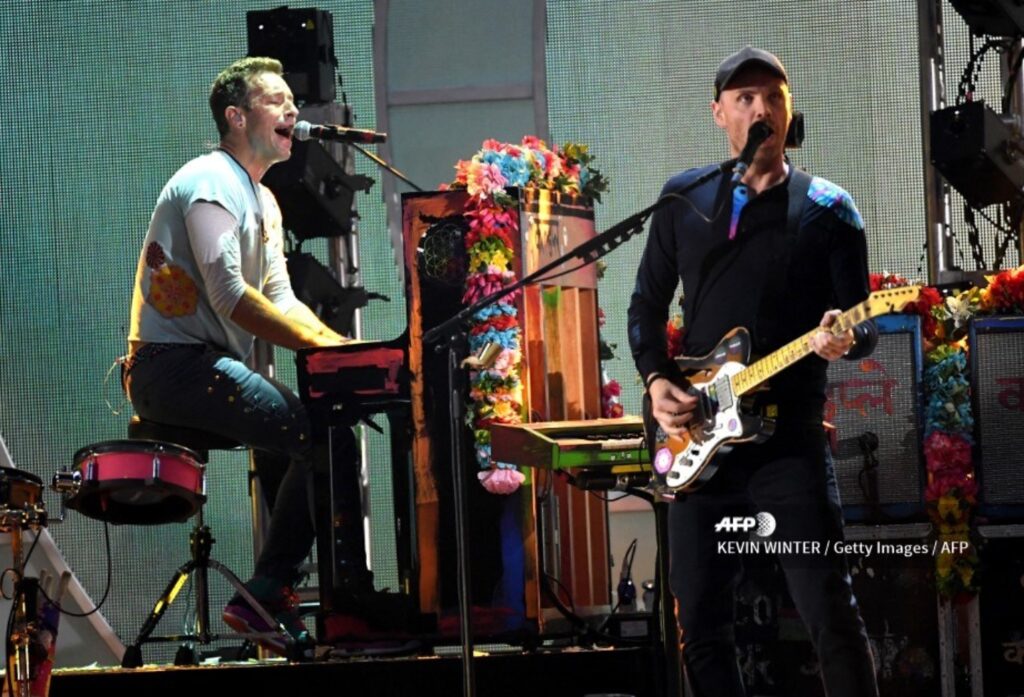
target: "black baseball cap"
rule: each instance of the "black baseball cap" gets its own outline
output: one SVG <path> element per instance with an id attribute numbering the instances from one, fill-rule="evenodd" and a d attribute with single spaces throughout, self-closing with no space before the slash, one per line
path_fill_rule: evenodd
<path id="1" fill-rule="evenodd" d="M 714 85 L 714 99 L 718 100 L 722 90 L 727 88 L 730 81 L 744 69 L 755 65 L 762 67 L 774 73 L 780 77 L 788 84 L 788 76 L 782 63 L 773 53 L 749 46 L 744 48 L 726 57 L 720 64 L 716 73 Z"/>

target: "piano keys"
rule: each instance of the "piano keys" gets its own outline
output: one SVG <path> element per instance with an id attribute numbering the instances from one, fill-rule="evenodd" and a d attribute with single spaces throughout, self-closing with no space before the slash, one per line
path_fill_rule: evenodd
<path id="1" fill-rule="evenodd" d="M 404 333 L 395 339 L 387 341 L 358 341 L 338 346 L 299 349 L 296 356 L 296 372 L 299 396 L 315 419 L 328 415 L 330 423 L 337 425 L 353 425 L 375 413 L 395 411 L 409 406 L 408 335 Z"/>
<path id="2" fill-rule="evenodd" d="M 642 465 L 650 463 L 644 438 L 642 418 L 637 416 L 626 416 L 618 419 L 597 419 L 526 423 L 514 425 L 491 425 L 493 460 L 514 464 L 518 466 L 554 470 L 577 468 L 611 467 L 627 465 Z"/>

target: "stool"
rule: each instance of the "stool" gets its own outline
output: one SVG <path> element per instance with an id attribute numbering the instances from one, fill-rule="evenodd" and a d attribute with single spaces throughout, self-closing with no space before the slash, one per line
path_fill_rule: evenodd
<path id="1" fill-rule="evenodd" d="M 209 555 L 215 541 L 209 527 L 204 524 L 202 503 L 196 512 L 196 524 L 190 534 L 190 559 L 178 569 L 157 601 L 132 645 L 127 647 L 122 662 L 122 668 L 138 667 L 142 666 L 141 647 L 143 643 L 166 642 L 182 642 L 175 656 L 174 665 L 198 665 L 198 656 L 193 644 L 207 644 L 224 638 L 240 638 L 250 642 L 257 639 L 282 635 L 289 646 L 299 650 L 291 636 L 246 589 L 237 576 L 224 565 Z M 218 635 L 210 633 L 208 572 L 211 568 L 220 573 L 270 626 L 276 626 L 279 631 L 271 633 L 233 633 Z M 205 465 L 210 450 L 224 450 L 243 449 L 245 445 L 219 435 L 196 429 L 169 425 L 146 420 L 134 415 L 129 424 L 128 433 L 130 439 L 171 444 L 187 448 L 199 456 Z M 196 599 L 196 620 L 193 634 L 151 636 L 160 620 L 191 575 L 194 583 Z"/>

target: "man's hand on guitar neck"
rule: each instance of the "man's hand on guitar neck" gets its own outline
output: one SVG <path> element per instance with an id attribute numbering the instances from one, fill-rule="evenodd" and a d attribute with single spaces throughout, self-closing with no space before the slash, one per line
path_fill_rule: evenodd
<path id="1" fill-rule="evenodd" d="M 657 375 L 649 379 L 648 390 L 651 401 L 652 415 L 661 427 L 668 435 L 679 436 L 684 432 L 694 417 L 694 412 L 697 407 L 698 398 L 688 393 L 686 389 L 675 384 L 665 377 Z"/>
<path id="2" fill-rule="evenodd" d="M 842 312 L 838 310 L 829 310 L 823 316 L 819 326 L 822 330 L 815 333 L 810 342 L 811 348 L 815 354 L 828 361 L 833 361 L 846 355 L 855 345 L 855 336 L 853 330 L 849 329 L 837 335 L 833 333 L 830 329 Z"/>

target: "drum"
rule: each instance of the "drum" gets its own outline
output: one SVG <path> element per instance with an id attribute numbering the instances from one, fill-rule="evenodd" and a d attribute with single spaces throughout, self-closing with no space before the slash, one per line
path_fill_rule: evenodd
<path id="1" fill-rule="evenodd" d="M 181 446 L 157 441 L 122 440 L 97 443 L 80 449 L 75 456 L 75 466 L 82 478 L 78 492 L 67 501 L 67 506 L 91 518 L 117 524 L 153 525 L 187 521 L 205 501 L 205 466 L 201 457 L 191 450 Z"/>
<path id="2" fill-rule="evenodd" d="M 0 532 L 7 532 L 33 525 L 46 525 L 46 519 L 42 501 L 43 486 L 41 480 L 31 473 L 11 467 L 0 467 Z"/>

